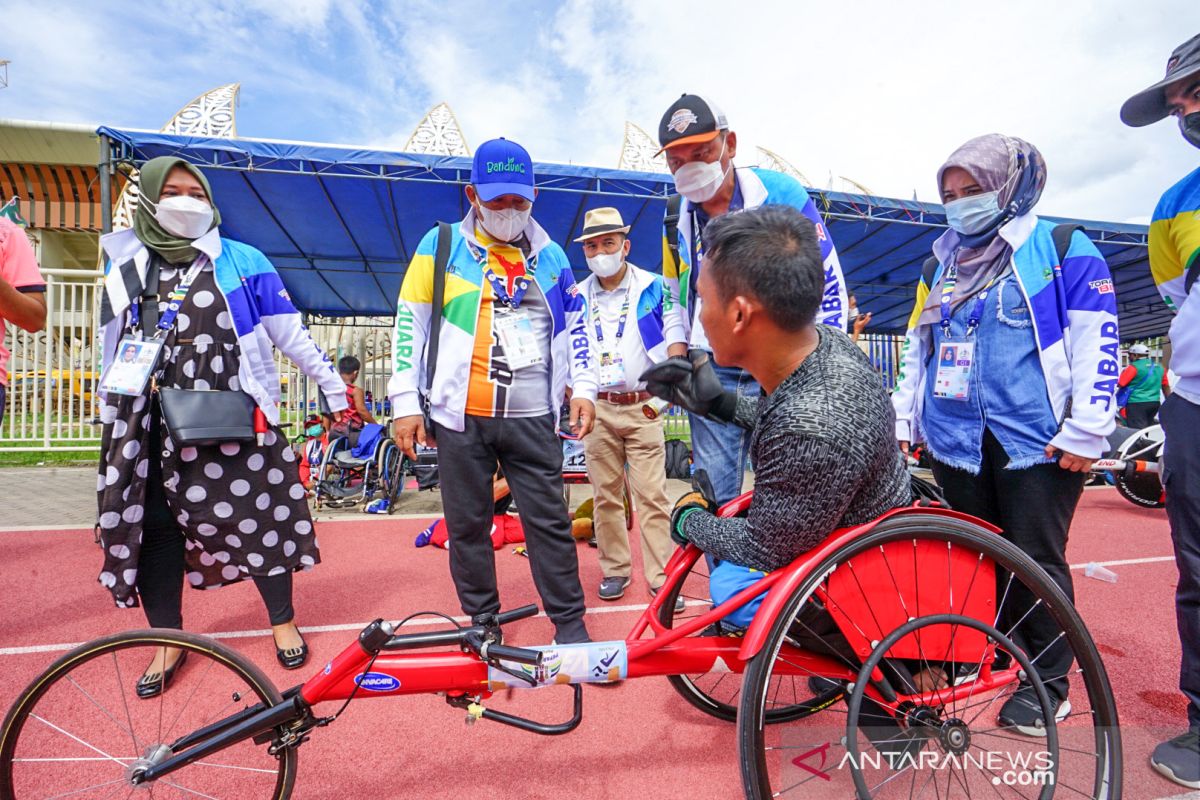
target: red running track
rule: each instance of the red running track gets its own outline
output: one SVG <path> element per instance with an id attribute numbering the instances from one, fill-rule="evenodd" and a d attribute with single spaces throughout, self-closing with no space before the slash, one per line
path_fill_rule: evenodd
<path id="1" fill-rule="evenodd" d="M 649 679 L 612 686 L 584 686 L 584 724 L 566 737 L 543 738 L 487 722 L 465 728 L 462 714 L 435 697 L 356 701 L 334 726 L 317 731 L 300 752 L 296 798 L 462 798 L 595 797 L 730 798 L 741 797 L 734 727 L 698 713 L 676 696 L 664 679 Z M 1177 689 L 1179 650 L 1172 605 L 1176 576 L 1165 513 L 1134 508 L 1108 488 L 1086 491 L 1073 527 L 1068 556 L 1075 569 L 1077 603 L 1103 654 L 1118 699 L 1125 747 L 1125 797 L 1134 800 L 1175 796 L 1185 790 L 1151 772 L 1147 756 L 1155 743 L 1182 731 L 1185 705 Z M 145 624 L 140 610 L 117 610 L 95 579 L 101 557 L 89 530 L 0 532 L 0 708 L 6 710 L 18 692 L 70 644 Z M 423 609 L 459 614 L 444 551 L 412 548 L 413 538 L 426 521 L 366 518 L 319 525 L 324 564 L 296 579 L 298 619 L 313 651 L 312 670 L 344 647 L 363 624 L 376 617 L 395 619 Z M 260 601 L 251 584 L 241 584 L 213 592 L 185 591 L 185 621 L 189 631 L 239 635 L 221 638 L 264 668 L 282 689 L 305 680 L 311 668 L 288 674 L 276 664 Z M 581 573 L 589 604 L 588 625 L 595 639 L 622 639 L 649 596 L 640 579 L 615 603 L 602 603 L 594 595 L 601 577 L 594 550 L 580 546 Z M 545 721 L 558 722 L 569 716 L 569 690 L 558 688 L 495 696 L 489 706 Z M 498 575 L 505 607 L 537 602 L 526 560 L 505 549 L 497 552 Z M 511 625 L 510 644 L 547 643 L 554 632 L 546 618 Z M 1142 563 L 1109 564 L 1120 577 L 1115 585 L 1084 578 L 1082 564 L 1146 559 Z"/>

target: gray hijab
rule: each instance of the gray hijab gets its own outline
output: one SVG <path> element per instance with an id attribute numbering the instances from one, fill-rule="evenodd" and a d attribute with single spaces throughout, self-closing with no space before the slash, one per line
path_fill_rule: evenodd
<path id="1" fill-rule="evenodd" d="M 987 230 L 968 236 L 959 234 L 953 257 L 957 264 L 957 280 L 951 299 L 951 307 L 955 310 L 980 292 L 994 279 L 1008 269 L 1013 249 L 999 233 L 1000 228 L 1009 221 L 1030 211 L 1040 197 L 1046 181 L 1045 163 L 1036 147 L 1021 139 L 1000 134 L 988 134 L 970 140 L 953 152 L 937 172 L 938 188 L 940 194 L 944 174 L 950 167 L 958 167 L 970 174 L 985 192 L 997 191 L 1001 216 Z M 918 325 L 939 324 L 941 320 L 940 304 L 943 275 L 933 287 L 919 318 Z"/>

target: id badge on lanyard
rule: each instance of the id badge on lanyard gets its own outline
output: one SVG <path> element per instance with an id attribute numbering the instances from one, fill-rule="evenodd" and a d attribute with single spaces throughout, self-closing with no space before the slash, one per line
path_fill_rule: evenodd
<path id="1" fill-rule="evenodd" d="M 971 377 L 975 364 L 974 352 L 975 344 L 972 338 L 980 323 L 986 300 L 995 278 L 988 283 L 975 299 L 968 320 L 965 336 L 959 337 L 951 336 L 951 300 L 957 277 L 957 266 L 955 262 L 947 271 L 943 284 L 941 298 L 941 309 L 943 337 L 937 349 L 937 367 L 934 378 L 933 394 L 935 398 L 965 402 L 970 398 Z"/>
<path id="2" fill-rule="evenodd" d="M 599 368 L 599 380 L 601 387 L 607 389 L 611 387 L 624 387 L 626 383 L 624 365 L 620 354 L 603 353 L 600 357 Z"/>
<path id="3" fill-rule="evenodd" d="M 969 399 L 971 373 L 974 363 L 974 343 L 960 336 L 943 339 L 937 352 L 938 364 L 933 391 L 933 395 L 938 398 L 961 401 L 965 401 Z"/>
<path id="4" fill-rule="evenodd" d="M 115 359 L 107 368 L 101 378 L 99 388 L 100 392 L 134 396 L 141 396 L 159 361 L 164 341 L 158 338 L 143 339 L 127 334 L 121 339 Z"/>
<path id="5" fill-rule="evenodd" d="M 589 294 L 588 305 L 591 313 L 598 349 L 602 350 L 599 361 L 598 377 L 601 388 L 622 387 L 626 385 L 625 371 L 620 346 L 625 330 L 629 312 L 631 289 L 627 287 L 619 314 L 619 318 L 612 350 L 603 349 L 604 337 L 599 306 L 594 293 Z"/>
<path id="6" fill-rule="evenodd" d="M 542 363 L 543 359 L 528 312 L 524 309 L 513 309 L 497 305 L 494 314 L 494 325 L 501 342 L 510 369 L 515 371 Z"/>

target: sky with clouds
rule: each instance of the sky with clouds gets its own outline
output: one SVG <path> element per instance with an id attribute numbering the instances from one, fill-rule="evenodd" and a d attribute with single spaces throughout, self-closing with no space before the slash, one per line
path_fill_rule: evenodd
<path id="1" fill-rule="evenodd" d="M 626 119 L 654 133 L 662 112 L 682 91 L 702 93 L 722 104 L 739 136 L 740 164 L 755 164 L 755 144 L 778 151 L 820 187 L 847 175 L 879 195 L 936 201 L 935 170 L 956 146 L 976 134 L 997 131 L 1026 138 L 1043 150 L 1050 178 L 1039 210 L 1047 214 L 1117 221 L 1146 221 L 1160 193 L 1200 162 L 1171 120 L 1141 130 L 1123 127 L 1116 113 L 1126 97 L 1161 77 L 1169 51 L 1200 29 L 1196 0 L 1068 0 L 1000 3 L 657 0 L 564 0 L 556 3 L 501 0 L 456 0 L 355 3 L 350 0 L 165 0 L 161 3 L 0 0 L 0 59 L 10 59 L 8 88 L 0 89 L 0 117 L 158 129 L 187 100 L 222 83 L 240 82 L 239 135 L 400 148 L 430 106 L 449 101 L 471 146 L 500 134 L 526 144 L 535 159 L 616 167 Z"/>

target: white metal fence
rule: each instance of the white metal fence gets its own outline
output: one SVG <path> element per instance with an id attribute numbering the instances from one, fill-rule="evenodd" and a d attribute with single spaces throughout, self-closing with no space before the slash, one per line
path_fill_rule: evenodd
<path id="1" fill-rule="evenodd" d="M 0 448 L 7 450 L 84 450 L 98 447 L 101 430 L 97 422 L 99 407 L 93 391 L 99 377 L 97 335 L 100 273 L 86 270 L 43 269 L 47 284 L 47 327 L 35 335 L 7 326 L 6 344 L 10 350 L 7 412 L 0 424 Z M 309 327 L 315 341 L 335 361 L 350 354 L 363 364 L 358 384 L 367 392 L 373 412 L 381 421 L 391 415 L 385 392 L 390 374 L 392 319 L 355 317 L 342 319 L 314 319 Z M 291 425 L 290 432 L 297 433 L 305 414 L 318 411 L 317 387 L 280 353 L 275 354 L 282 384 L 282 421 Z M 889 389 L 894 385 L 903 337 L 866 335 L 860 343 L 874 365 L 880 370 Z M 666 419 L 668 438 L 689 436 L 686 415 L 675 413 Z M 1147 340 L 1154 360 L 1162 359 L 1164 340 Z"/>
<path id="2" fill-rule="evenodd" d="M 54 269 L 42 269 L 46 281 L 47 325 L 43 331 L 31 335 L 8 323 L 5 343 L 11 354 L 9 365 L 7 411 L 0 425 L 0 447 L 19 450 L 60 449 L 88 449 L 98 446 L 100 428 L 94 422 L 99 413 L 94 388 L 98 380 L 97 329 L 100 275 L 97 271 Z"/>

